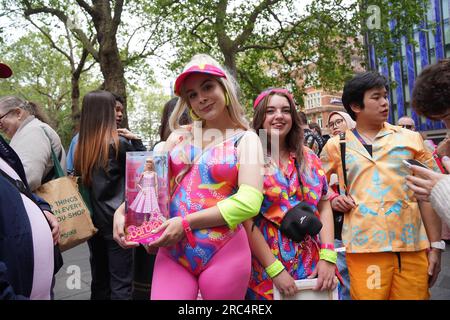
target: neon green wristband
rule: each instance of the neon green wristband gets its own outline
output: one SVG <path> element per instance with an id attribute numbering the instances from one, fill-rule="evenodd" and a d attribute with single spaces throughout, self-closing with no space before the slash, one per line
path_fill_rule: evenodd
<path id="1" fill-rule="evenodd" d="M 333 251 L 335 250 L 325 249 L 321 249 L 319 253 L 319 256 L 320 260 L 324 260 L 334 264 L 336 264 L 337 260 L 337 252 Z"/>
<path id="2" fill-rule="evenodd" d="M 285 268 L 283 264 L 277 258 L 272 264 L 265 268 L 266 272 L 269 276 L 271 278 L 273 278 L 280 274 Z"/>

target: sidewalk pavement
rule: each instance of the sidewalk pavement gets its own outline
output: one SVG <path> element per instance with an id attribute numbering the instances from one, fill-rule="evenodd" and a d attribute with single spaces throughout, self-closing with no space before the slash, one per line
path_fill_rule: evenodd
<path id="1" fill-rule="evenodd" d="M 87 242 L 63 253 L 64 262 L 63 266 L 56 276 L 56 282 L 54 290 L 55 296 L 55 300 L 89 300 L 90 296 L 90 289 L 91 275 L 89 261 L 89 251 Z M 450 300 L 450 245 L 447 243 L 447 250 L 442 255 L 442 260 L 441 271 L 437 282 L 431 290 L 431 300 Z M 77 276 L 81 274 L 81 279 Z"/>

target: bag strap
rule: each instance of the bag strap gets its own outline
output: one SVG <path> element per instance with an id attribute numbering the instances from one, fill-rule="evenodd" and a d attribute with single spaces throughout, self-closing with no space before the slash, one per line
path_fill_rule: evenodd
<path id="1" fill-rule="evenodd" d="M 52 142 L 48 134 L 44 128 L 42 127 L 41 127 L 48 139 L 50 144 L 51 152 L 51 156 L 54 164 L 55 172 L 55 178 L 59 178 L 65 176 L 64 172 L 56 155 L 52 146 Z"/>
<path id="2" fill-rule="evenodd" d="M 342 168 L 343 172 L 344 182 L 344 191 L 347 196 L 348 183 L 345 158 L 346 151 L 346 147 L 345 132 L 341 132 L 343 133 L 340 133 L 340 138 L 339 142 L 340 146 L 340 152 Z"/>
<path id="3" fill-rule="evenodd" d="M 18 180 L 13 178 L 4 171 L 1 168 L 0 170 L 0 174 L 14 186 L 16 187 L 18 191 L 26 196 L 32 201 L 40 208 L 40 207 L 30 190 L 27 188 L 23 182 L 24 181 Z"/>
<path id="4" fill-rule="evenodd" d="M 295 160 L 295 165 L 297 172 L 297 177 L 299 182 L 299 186 L 301 190 L 302 197 L 302 201 L 304 201 L 305 197 L 305 196 L 303 188 L 303 184 L 301 178 L 300 164 L 298 162 L 296 158 Z"/>

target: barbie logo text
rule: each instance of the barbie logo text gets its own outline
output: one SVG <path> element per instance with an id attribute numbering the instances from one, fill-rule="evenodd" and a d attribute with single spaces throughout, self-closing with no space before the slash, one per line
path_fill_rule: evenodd
<path id="1" fill-rule="evenodd" d="M 154 220 L 152 221 L 145 221 L 142 225 L 138 226 L 131 225 L 126 228 L 127 234 L 126 238 L 128 242 L 129 241 L 139 242 L 143 243 L 143 240 L 148 243 L 155 241 L 162 233 L 162 232 L 154 234 L 150 232 L 160 226 L 164 222 L 161 220 Z"/>

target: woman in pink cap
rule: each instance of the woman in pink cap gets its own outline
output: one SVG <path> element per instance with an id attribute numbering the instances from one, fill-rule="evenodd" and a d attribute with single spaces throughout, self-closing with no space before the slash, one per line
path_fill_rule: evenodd
<path id="1" fill-rule="evenodd" d="M 175 84 L 175 94 L 180 97 L 169 121 L 172 132 L 164 147 L 169 155 L 171 185 L 170 218 L 155 232 L 164 231 L 161 237 L 150 245 L 149 250 L 159 248 L 154 269 L 150 299 L 180 299 L 189 300 L 196 299 L 199 291 L 203 299 L 244 299 L 250 277 L 251 265 L 251 254 L 246 234 L 240 223 L 258 214 L 263 199 L 262 190 L 262 147 L 258 136 L 252 131 L 244 117 L 244 111 L 238 100 L 234 80 L 217 62 L 207 55 L 196 55 L 177 78 Z M 124 241 L 124 211 L 123 206 L 115 213 L 115 240 L 125 248 L 134 245 Z M 181 127 L 178 122 L 187 108 L 195 124 Z"/>

